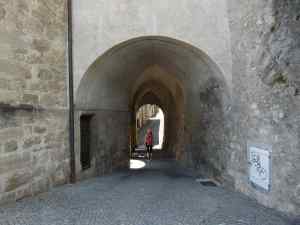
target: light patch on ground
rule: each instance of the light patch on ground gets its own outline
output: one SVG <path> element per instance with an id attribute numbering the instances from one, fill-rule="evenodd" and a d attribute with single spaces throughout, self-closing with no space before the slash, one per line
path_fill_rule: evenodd
<path id="1" fill-rule="evenodd" d="M 140 160 L 136 160 L 132 159 L 130 161 L 130 169 L 141 169 L 145 167 L 146 165 L 146 163 Z"/>

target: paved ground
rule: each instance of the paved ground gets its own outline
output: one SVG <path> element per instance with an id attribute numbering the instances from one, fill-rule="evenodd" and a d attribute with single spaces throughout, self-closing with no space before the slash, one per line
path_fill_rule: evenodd
<path id="1" fill-rule="evenodd" d="M 192 178 L 181 174 L 168 163 L 162 162 L 154 162 L 145 169 L 141 170 L 119 172 L 112 175 L 94 179 L 75 185 L 69 185 L 54 189 L 49 193 L 30 199 L 26 199 L 13 205 L 9 205 L 0 207 L 0 225 L 6 225 L 100 225 L 288 225 L 287 219 L 270 210 L 259 205 L 240 194 L 230 192 L 219 187 L 211 187 L 203 186 Z"/>

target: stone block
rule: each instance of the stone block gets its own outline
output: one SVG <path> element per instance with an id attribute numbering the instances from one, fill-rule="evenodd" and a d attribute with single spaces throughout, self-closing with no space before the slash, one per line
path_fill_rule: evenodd
<path id="1" fill-rule="evenodd" d="M 24 129 L 24 132 L 27 136 L 31 136 L 33 134 L 33 130 L 32 126 L 28 125 L 30 126 L 26 125 L 22 128 Z"/>
<path id="2" fill-rule="evenodd" d="M 17 118 L 14 111 L 0 111 L 0 129 L 5 128 L 14 127 L 18 127 L 16 126 L 20 125 L 20 121 Z"/>
<path id="3" fill-rule="evenodd" d="M 13 61 L 6 59 L 0 59 L 0 61 L 1 73 L 3 70 L 3 75 L 6 77 L 11 79 L 14 78 L 22 79 L 27 78 L 32 76 L 30 70 L 23 64 L 17 63 Z M 9 37 L 8 38 L 9 40 Z"/>
<path id="4" fill-rule="evenodd" d="M 47 81 L 52 79 L 53 77 L 53 75 L 51 71 L 46 69 L 41 69 L 38 74 L 38 77 L 39 79 Z"/>
<path id="5" fill-rule="evenodd" d="M 0 90 L 0 103 L 5 103 L 10 104 L 15 102 L 19 102 L 20 98 L 20 96 L 18 92 L 16 91 L 10 91 Z M 0 66 L 1 68 L 1 64 Z"/>
<path id="6" fill-rule="evenodd" d="M 1 193 L 0 196 L 0 200 L 1 204 L 9 203 L 15 201 L 16 199 L 16 194 L 15 192 L 12 192 L 8 193 Z"/>
<path id="7" fill-rule="evenodd" d="M 6 156 L 0 158 L 0 174 L 2 174 L 20 169 L 23 169 L 31 165 L 31 155 L 29 152 L 26 152 L 22 153 L 14 154 Z"/>
<path id="8" fill-rule="evenodd" d="M 6 79 L 0 79 L 0 88 L 5 90 L 9 90 L 10 88 L 10 80 Z"/>
<path id="9" fill-rule="evenodd" d="M 45 166 L 49 160 L 49 152 L 46 150 L 42 150 L 44 151 L 39 151 L 34 153 L 33 156 L 33 162 L 32 162 L 34 166 L 40 165 L 44 167 L 45 167 Z M 39 168 L 35 168 L 36 171 Z"/>
<path id="10" fill-rule="evenodd" d="M 1 7 L 0 10 L 0 22 L 2 19 L 3 21 L 6 15 L 6 10 L 5 9 Z"/>
<path id="11" fill-rule="evenodd" d="M 33 147 L 33 146 L 41 144 L 41 137 L 32 137 L 27 139 L 24 141 L 24 143 L 23 148 L 26 149 Z"/>
<path id="12" fill-rule="evenodd" d="M 13 152 L 17 150 L 18 148 L 18 142 L 15 140 L 11 140 L 13 141 L 8 141 L 5 145 L 4 150 L 6 153 L 11 152 Z"/>
<path id="13" fill-rule="evenodd" d="M 66 183 L 67 182 L 66 175 L 64 173 L 63 169 L 61 169 L 57 171 L 51 176 L 52 183 L 55 185 L 62 185 Z"/>
<path id="14" fill-rule="evenodd" d="M 0 140 L 17 139 L 19 139 L 23 137 L 24 133 L 22 128 L 18 127 L 16 128 L 9 128 L 0 130 Z"/>
<path id="15" fill-rule="evenodd" d="M 12 175 L 13 176 L 9 177 L 6 183 L 5 188 L 5 192 L 9 192 L 14 190 L 25 184 L 27 184 L 31 182 L 32 180 L 32 174 L 30 170 L 26 169 L 24 170 L 20 170 Z"/>
<path id="16" fill-rule="evenodd" d="M 59 102 L 58 98 L 54 95 L 45 94 L 42 96 L 41 97 L 40 101 L 41 105 L 52 106 L 59 104 Z"/>
<path id="17" fill-rule="evenodd" d="M 48 40 L 44 39 L 34 39 L 32 45 L 33 48 L 39 52 L 43 54 L 48 51 L 49 51 L 50 47 L 50 44 Z"/>
<path id="18" fill-rule="evenodd" d="M 42 134 L 46 132 L 47 130 L 47 128 L 38 126 L 37 126 L 35 127 L 34 128 L 34 132 L 38 134 Z"/>
<path id="19" fill-rule="evenodd" d="M 32 195 L 32 186 L 33 185 L 29 184 L 25 186 L 16 191 L 16 200 L 20 200 L 24 198 L 31 197 Z"/>
<path id="20" fill-rule="evenodd" d="M 50 157 L 52 161 L 58 161 L 66 159 L 67 156 L 66 155 L 65 151 L 62 150 L 62 146 L 60 145 L 58 145 L 58 148 L 54 148 L 50 150 L 52 151 L 49 151 Z"/>
<path id="21" fill-rule="evenodd" d="M 44 140 L 45 144 L 50 144 L 50 146 L 53 142 L 57 142 L 57 138 L 54 136 L 56 136 L 54 132 L 50 132 L 52 133 L 49 133 L 46 135 Z"/>
<path id="22" fill-rule="evenodd" d="M 43 179 L 39 179 L 35 181 L 34 182 L 32 185 L 32 192 L 34 195 L 42 193 L 48 191 L 50 184 L 49 180 L 46 178 L 41 178 Z"/>
<path id="23" fill-rule="evenodd" d="M 30 94 L 24 94 L 23 97 L 23 102 L 26 104 L 32 104 L 37 105 L 39 102 L 39 97 L 38 95 Z"/>
<path id="24" fill-rule="evenodd" d="M 300 183 L 299 185 L 297 185 L 296 189 L 295 187 L 294 196 L 294 200 L 300 207 Z"/>
<path id="25" fill-rule="evenodd" d="M 41 177 L 46 175 L 46 167 L 45 169 L 46 164 L 45 163 L 43 164 L 40 165 L 42 166 L 34 168 L 33 171 L 33 177 Z"/>
<path id="26" fill-rule="evenodd" d="M 32 112 L 28 113 L 30 112 L 19 112 L 20 115 L 18 116 L 22 117 L 24 125 L 25 124 L 32 124 L 36 122 L 36 121 L 42 116 L 37 113 Z"/>

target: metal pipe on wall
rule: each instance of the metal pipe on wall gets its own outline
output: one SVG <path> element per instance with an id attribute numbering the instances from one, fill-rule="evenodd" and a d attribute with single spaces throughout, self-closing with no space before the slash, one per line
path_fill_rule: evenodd
<path id="1" fill-rule="evenodd" d="M 69 82 L 69 137 L 70 159 L 70 182 L 75 184 L 76 180 L 76 171 L 75 154 L 74 141 L 75 137 L 74 130 L 74 100 L 73 79 L 73 39 L 72 18 L 72 0 L 67 0 L 68 25 L 68 60 Z"/>

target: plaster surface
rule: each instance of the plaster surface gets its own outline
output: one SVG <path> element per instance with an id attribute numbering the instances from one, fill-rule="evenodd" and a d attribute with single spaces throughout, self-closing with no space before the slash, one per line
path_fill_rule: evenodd
<path id="1" fill-rule="evenodd" d="M 77 91 L 80 81 L 90 66 L 97 58 L 116 45 L 133 38 L 144 36 L 162 36 L 174 38 L 188 43 L 204 51 L 208 55 L 218 64 L 225 76 L 228 83 L 231 83 L 231 63 L 230 38 L 226 4 L 226 0 L 207 0 L 203 1 L 191 0 L 166 0 L 162 1 L 146 0 L 135 0 L 131 1 L 125 0 L 118 1 L 96 0 L 74 0 L 73 13 L 74 20 L 73 24 L 74 28 L 74 90 Z"/>

